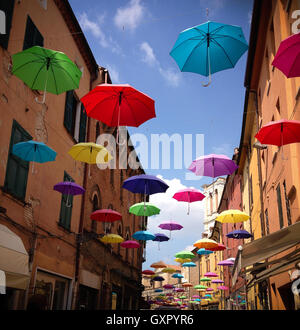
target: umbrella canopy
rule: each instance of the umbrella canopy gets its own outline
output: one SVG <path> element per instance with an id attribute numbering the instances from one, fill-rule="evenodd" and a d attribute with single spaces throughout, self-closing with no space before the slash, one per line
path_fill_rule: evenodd
<path id="1" fill-rule="evenodd" d="M 246 41 L 241 28 L 237 26 L 229 25 L 208 21 L 206 23 L 186 29 L 180 33 L 176 42 L 170 54 L 175 60 L 181 71 L 186 72 L 192 72 L 200 74 L 207 77 L 216 72 L 231 68 L 233 68 L 239 59 L 248 49 L 248 45 Z"/>
<path id="2" fill-rule="evenodd" d="M 202 282 L 207 282 L 211 281 L 211 279 L 207 277 L 204 277 L 199 280 Z"/>
<path id="3" fill-rule="evenodd" d="M 185 267 L 196 267 L 196 264 L 193 262 L 187 262 L 185 263 L 184 263 L 180 266 Z"/>
<path id="4" fill-rule="evenodd" d="M 166 284 L 162 287 L 165 289 L 173 289 L 174 287 L 174 285 L 170 284 Z"/>
<path id="5" fill-rule="evenodd" d="M 183 292 L 186 291 L 182 288 L 175 288 L 174 291 L 177 292 Z"/>
<path id="6" fill-rule="evenodd" d="M 202 289 L 206 290 L 208 288 L 206 286 L 199 284 L 197 285 L 196 286 L 195 284 L 194 289 L 199 289 L 197 290 Z"/>
<path id="7" fill-rule="evenodd" d="M 156 273 L 154 271 L 150 270 L 146 270 L 142 271 L 142 274 L 147 275 L 153 275 Z"/>
<path id="8" fill-rule="evenodd" d="M 234 261 L 228 260 L 224 260 L 217 263 L 219 264 L 216 265 L 223 266 L 233 266 L 234 265 Z"/>
<path id="9" fill-rule="evenodd" d="M 195 242 L 193 245 L 194 246 L 198 248 L 202 248 L 209 249 L 217 247 L 218 243 L 213 240 L 206 238 L 202 238 L 204 239 L 201 239 Z"/>
<path id="10" fill-rule="evenodd" d="M 150 265 L 150 267 L 155 268 L 166 268 L 167 266 L 164 262 L 160 261 L 159 262 L 153 263 Z"/>
<path id="11" fill-rule="evenodd" d="M 160 227 L 162 229 L 171 231 L 176 230 L 180 230 L 184 227 L 183 226 L 175 222 L 163 222 L 165 223 L 161 223 L 158 227 Z"/>
<path id="12" fill-rule="evenodd" d="M 156 117 L 155 112 L 155 101 L 147 95 L 137 90 L 128 84 L 102 84 L 97 86 L 87 94 L 81 98 L 81 101 L 84 105 L 88 116 L 100 121 L 109 126 L 130 126 L 137 127 L 149 119 Z"/>
<path id="13" fill-rule="evenodd" d="M 197 253 L 197 254 L 202 255 L 208 255 L 214 252 L 210 250 L 206 250 L 205 248 L 202 248 L 198 250 Z"/>
<path id="14" fill-rule="evenodd" d="M 189 258 L 184 258 L 186 259 L 180 258 L 175 258 L 175 261 L 181 263 L 189 262 L 192 260 Z"/>
<path id="15" fill-rule="evenodd" d="M 108 150 L 104 147 L 100 145 L 93 143 L 89 142 L 91 143 L 80 143 L 73 145 L 71 149 L 68 152 L 69 155 L 76 160 L 90 164 L 101 164 L 109 162 L 112 158 L 112 157 Z"/>
<path id="16" fill-rule="evenodd" d="M 226 286 L 218 286 L 217 289 L 220 290 L 228 290 L 228 287 Z"/>
<path id="17" fill-rule="evenodd" d="M 108 234 L 104 236 L 100 239 L 100 240 L 105 243 L 114 244 L 123 242 L 124 240 L 121 236 L 114 234 Z"/>
<path id="18" fill-rule="evenodd" d="M 139 175 L 133 176 L 124 181 L 122 187 L 134 193 L 139 193 L 148 195 L 165 192 L 169 187 L 164 181 L 160 179 L 155 176 L 143 174 Z"/>
<path id="19" fill-rule="evenodd" d="M 138 242 L 130 240 L 128 240 L 123 242 L 119 245 L 122 247 L 125 248 L 139 248 L 140 246 L 140 244 Z"/>
<path id="20" fill-rule="evenodd" d="M 163 289 L 155 289 L 154 292 L 163 292 Z"/>
<path id="21" fill-rule="evenodd" d="M 129 209 L 129 212 L 138 216 L 147 216 L 147 217 L 155 215 L 160 213 L 160 209 L 157 207 L 147 202 L 144 204 L 143 202 L 132 205 Z"/>
<path id="22" fill-rule="evenodd" d="M 163 271 L 161 272 L 166 273 L 171 273 L 172 274 L 176 272 L 176 270 L 175 269 L 170 267 L 167 267 L 161 270 Z"/>
<path id="23" fill-rule="evenodd" d="M 75 63 L 74 63 L 62 52 L 37 46 L 35 46 L 13 55 L 12 56 L 12 73 L 19 78 L 28 86 L 33 90 L 44 90 L 57 95 L 70 90 L 79 89 L 79 83 L 82 73 Z"/>
<path id="24" fill-rule="evenodd" d="M 222 251 L 226 249 L 226 246 L 220 243 L 218 243 L 218 245 L 214 247 L 209 248 L 209 250 L 213 252 L 218 251 Z"/>
<path id="25" fill-rule="evenodd" d="M 183 283 L 182 286 L 185 287 L 191 287 L 194 285 L 190 283 Z"/>
<path id="26" fill-rule="evenodd" d="M 198 295 L 193 295 L 192 298 L 200 298 L 200 296 Z"/>
<path id="27" fill-rule="evenodd" d="M 183 275 L 178 273 L 175 273 L 170 277 L 175 278 L 184 278 L 184 276 Z"/>
<path id="28" fill-rule="evenodd" d="M 194 173 L 198 176 L 206 176 L 214 178 L 219 176 L 228 175 L 232 174 L 238 167 L 233 160 L 224 155 L 211 154 L 204 156 L 200 157 L 193 161 L 188 169 Z"/>
<path id="29" fill-rule="evenodd" d="M 180 296 L 179 295 L 179 299 L 184 299 L 188 298 L 184 295 Z"/>
<path id="30" fill-rule="evenodd" d="M 225 235 L 229 238 L 238 239 L 242 239 L 249 238 L 253 236 L 252 234 L 245 230 L 237 230 L 233 231 Z"/>
<path id="31" fill-rule="evenodd" d="M 160 282 L 165 280 L 163 277 L 159 276 L 155 276 L 155 278 L 154 276 L 152 280 L 155 281 L 160 281 Z"/>
<path id="32" fill-rule="evenodd" d="M 90 219 L 93 220 L 101 222 L 109 222 L 111 223 L 122 219 L 122 215 L 119 213 L 113 210 L 109 209 L 100 209 L 102 210 L 97 210 L 93 212 L 90 216 Z"/>
<path id="33" fill-rule="evenodd" d="M 216 221 L 218 221 L 222 223 L 235 223 L 247 221 L 250 217 L 248 214 L 239 210 L 227 210 L 222 212 L 217 216 Z"/>
<path id="34" fill-rule="evenodd" d="M 277 52 L 272 63 L 272 65 L 276 67 L 285 74 L 286 78 L 299 77 L 300 75 L 300 33 L 297 33 L 291 36 L 290 36 L 281 42 Z"/>
<path id="35" fill-rule="evenodd" d="M 84 188 L 74 182 L 68 181 L 64 181 L 59 183 L 58 183 L 55 185 L 54 185 L 53 189 L 63 194 L 68 195 L 77 195 L 84 194 L 85 190 Z"/>
<path id="36" fill-rule="evenodd" d="M 206 277 L 218 277 L 218 275 L 216 273 L 212 272 L 208 272 L 203 275 Z"/>
<path id="37" fill-rule="evenodd" d="M 191 259 L 195 257 L 195 256 L 192 252 L 184 250 L 182 251 L 181 251 L 175 254 L 175 258 L 179 258 L 184 259 L 188 258 Z"/>
<path id="38" fill-rule="evenodd" d="M 169 237 L 164 234 L 158 233 L 154 234 L 155 235 L 155 239 L 154 237 L 153 241 L 163 242 L 164 241 L 168 241 L 169 239 Z"/>
<path id="39" fill-rule="evenodd" d="M 274 145 L 279 147 L 287 144 L 296 143 L 300 143 L 300 121 L 282 119 L 277 121 L 272 121 L 262 127 L 259 131 L 255 136 L 262 144 L 270 145 Z"/>
<path id="40" fill-rule="evenodd" d="M 139 232 L 135 232 L 132 236 L 134 239 L 139 240 L 145 240 L 143 241 L 150 240 L 154 240 L 156 236 L 151 233 L 147 231 L 137 231 Z"/>
<path id="41" fill-rule="evenodd" d="M 211 292 L 215 290 L 212 288 L 207 288 L 206 290 L 207 292 Z"/>
<path id="42" fill-rule="evenodd" d="M 46 145 L 44 143 L 31 140 L 27 141 L 18 143 L 13 145 L 12 153 L 22 159 L 26 161 L 31 161 L 41 163 L 43 163 L 51 161 L 55 161 L 56 155 L 57 153 L 52 149 Z"/>
<path id="43" fill-rule="evenodd" d="M 181 190 L 180 190 L 173 195 L 173 198 L 181 202 L 188 202 L 188 215 L 189 213 L 190 207 L 189 205 L 190 203 L 203 200 L 206 197 L 201 192 L 195 189 L 189 188 Z"/>
<path id="44" fill-rule="evenodd" d="M 224 283 L 224 281 L 219 279 L 213 279 L 211 282 L 211 283 L 218 284 Z"/>

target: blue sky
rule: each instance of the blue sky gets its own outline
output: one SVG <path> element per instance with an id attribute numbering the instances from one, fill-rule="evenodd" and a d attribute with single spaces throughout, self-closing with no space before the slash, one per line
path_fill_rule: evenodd
<path id="1" fill-rule="evenodd" d="M 188 134 L 192 134 L 194 144 L 196 134 L 204 134 L 204 154 L 215 153 L 224 154 L 231 158 L 235 147 L 239 146 L 241 130 L 244 98 L 245 93 L 244 80 L 247 52 L 241 58 L 234 69 L 226 70 L 212 75 L 212 84 L 205 88 L 200 84 L 208 79 L 195 73 L 181 72 L 174 60 L 169 54 L 180 32 L 186 29 L 203 23 L 209 20 L 221 23 L 241 26 L 247 41 L 249 41 L 250 23 L 252 8 L 252 0 L 243 1 L 237 0 L 188 0 L 184 1 L 174 0 L 91 0 L 87 1 L 77 0 L 69 0 L 99 65 L 108 68 L 113 83 L 127 83 L 147 94 L 155 100 L 156 117 L 143 124 L 138 128 L 129 128 L 130 134 L 141 133 L 147 135 L 150 142 L 150 134 Z M 174 254 L 201 238 L 204 202 L 194 203 L 190 216 L 186 216 L 186 204 L 170 201 L 174 207 L 171 211 L 164 209 L 161 215 L 153 219 L 149 218 L 149 230 L 160 232 L 157 228 L 158 223 L 172 219 L 185 224 L 182 233 L 174 233 L 172 241 L 161 243 L 159 252 L 156 241 L 147 243 L 147 260 L 142 268 L 146 268 L 159 257 L 169 263 Z M 175 170 L 171 162 L 171 169 L 146 169 L 146 173 L 160 176 L 168 182 L 174 191 L 179 187 L 191 186 L 200 189 L 203 184 L 212 182 L 210 178 L 203 178 L 199 180 L 185 180 L 186 169 Z M 151 201 L 166 207 L 166 202 L 173 197 L 169 194 L 152 195 Z M 193 160 L 197 155 L 193 145 Z M 161 151 L 156 151 L 156 155 L 161 155 Z M 149 164 L 151 159 L 149 150 Z"/>

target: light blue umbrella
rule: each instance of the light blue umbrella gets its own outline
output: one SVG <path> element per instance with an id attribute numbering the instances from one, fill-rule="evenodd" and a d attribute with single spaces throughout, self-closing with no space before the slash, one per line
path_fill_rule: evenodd
<path id="1" fill-rule="evenodd" d="M 170 277 L 175 278 L 180 278 L 178 279 L 183 278 L 185 277 L 183 275 L 178 273 L 175 273 Z"/>
<path id="2" fill-rule="evenodd" d="M 206 23 L 186 29 L 180 33 L 174 46 L 170 53 L 178 65 L 181 71 L 186 72 L 192 72 L 200 74 L 204 76 L 209 76 L 209 83 L 202 86 L 208 86 L 211 81 L 211 74 L 220 71 L 231 68 L 233 68 L 242 55 L 247 51 L 248 47 L 247 41 L 246 41 L 241 27 L 208 21 Z"/>
<path id="3" fill-rule="evenodd" d="M 137 231 L 139 232 L 135 232 L 132 236 L 134 239 L 139 240 L 145 240 L 143 241 L 149 240 L 153 240 L 157 237 L 151 233 L 147 231 Z"/>
<path id="4" fill-rule="evenodd" d="M 187 262 L 185 263 L 184 263 L 180 266 L 185 267 L 196 267 L 196 264 L 192 262 Z"/>
<path id="5" fill-rule="evenodd" d="M 12 153 L 22 159 L 26 161 L 30 161 L 34 162 L 43 163 L 55 160 L 56 156 L 57 153 L 52 149 L 46 145 L 44 143 L 31 140 L 30 141 L 22 142 L 13 145 Z M 32 169 L 32 173 L 34 172 L 33 165 Z"/>
<path id="6" fill-rule="evenodd" d="M 197 254 L 202 255 L 208 255 L 212 253 L 213 253 L 213 251 L 207 250 L 204 248 L 200 248 L 197 252 Z"/>

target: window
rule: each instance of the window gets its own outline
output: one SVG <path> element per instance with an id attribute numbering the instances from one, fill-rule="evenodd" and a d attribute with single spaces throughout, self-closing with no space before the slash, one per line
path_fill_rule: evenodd
<path id="1" fill-rule="evenodd" d="M 99 122 L 97 122 L 96 127 L 96 140 L 95 138 L 96 142 L 97 144 L 97 139 L 100 134 L 100 126 Z"/>
<path id="2" fill-rule="evenodd" d="M 24 201 L 26 193 L 27 181 L 29 166 L 29 162 L 25 161 L 11 153 L 14 144 L 25 141 L 32 140 L 32 137 L 14 120 L 13 122 L 9 150 L 6 172 L 5 182 L 4 185 L 4 189 L 15 197 L 23 201 Z"/>
<path id="3" fill-rule="evenodd" d="M 210 259 L 206 260 L 206 271 L 209 272 L 210 272 L 210 260 L 208 260 Z"/>
<path id="4" fill-rule="evenodd" d="M 266 226 L 266 230 L 267 236 L 270 232 L 269 231 L 269 224 L 268 213 L 268 209 L 266 209 L 265 212 Z"/>
<path id="5" fill-rule="evenodd" d="M 16 0 L 12 0 L 8 1 L 1 1 L 0 7 L 0 11 L 1 17 L 2 22 L 0 22 L 1 27 L 1 31 L 3 31 L 2 27 L 3 28 L 5 28 L 5 32 L 4 34 L 0 34 L 0 44 L 4 49 L 8 49 L 8 44 L 11 26 L 12 25 L 12 21 L 14 6 L 14 1 Z"/>
<path id="6" fill-rule="evenodd" d="M 29 16 L 27 16 L 26 28 L 25 32 L 25 36 L 23 46 L 23 50 L 30 48 L 34 46 L 39 46 L 43 47 L 44 43 L 44 39 L 43 37 L 33 22 Z"/>
<path id="7" fill-rule="evenodd" d="M 250 193 L 250 207 L 254 206 L 253 205 L 253 194 L 252 179 L 252 174 L 249 181 Z"/>
<path id="8" fill-rule="evenodd" d="M 290 202 L 287 195 L 286 188 L 286 183 L 285 181 L 283 182 L 284 192 L 286 207 L 287 215 L 288 225 L 289 227 L 292 223 L 291 218 L 290 206 Z"/>
<path id="9" fill-rule="evenodd" d="M 278 211 L 279 219 L 280 229 L 284 226 L 283 219 L 282 204 L 281 197 L 280 184 L 279 184 L 276 189 L 277 195 L 277 199 Z"/>
<path id="10" fill-rule="evenodd" d="M 64 117 L 64 125 L 72 137 L 78 142 L 85 142 L 86 138 L 86 127 L 87 117 L 85 109 L 82 103 L 78 101 L 73 90 L 71 91 L 67 91 L 66 94 L 65 110 Z"/>
<path id="11" fill-rule="evenodd" d="M 98 210 L 99 206 L 98 205 L 98 198 L 96 194 L 95 194 L 93 198 L 93 206 L 92 210 L 93 212 L 97 210 Z M 96 234 L 97 230 L 97 221 L 93 220 L 92 221 L 91 228 L 92 232 L 95 232 Z"/>
<path id="12" fill-rule="evenodd" d="M 70 230 L 70 226 L 72 213 L 73 201 L 73 195 L 64 195 L 63 193 L 61 201 L 61 207 L 59 221 L 59 225 L 60 225 L 66 229 Z M 63 181 L 68 181 L 75 182 L 67 172 L 64 172 L 64 177 Z"/>

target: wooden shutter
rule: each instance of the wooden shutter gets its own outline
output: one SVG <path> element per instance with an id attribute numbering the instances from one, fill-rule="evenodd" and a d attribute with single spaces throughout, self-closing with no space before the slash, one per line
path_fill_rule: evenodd
<path id="1" fill-rule="evenodd" d="M 80 119 L 79 134 L 79 143 L 81 142 L 85 142 L 86 140 L 86 127 L 87 117 L 85 109 L 83 104 L 81 103 Z"/>
<path id="2" fill-rule="evenodd" d="M 281 229 L 284 225 L 283 220 L 283 218 L 282 203 L 281 198 L 280 183 L 277 187 L 276 192 L 277 190 L 277 201 L 278 209 L 279 221 L 280 227 Z"/>
<path id="3" fill-rule="evenodd" d="M 26 25 L 25 36 L 23 46 L 23 50 L 27 49 L 34 46 L 39 46 L 43 47 L 43 37 L 29 16 L 27 16 L 27 21 Z"/>
<path id="4" fill-rule="evenodd" d="M 4 12 L 5 14 L 5 23 L 6 29 L 5 34 L 0 34 L 0 45 L 5 49 L 9 48 L 8 47 L 8 44 L 11 26 L 12 24 L 12 19 L 13 15 L 14 5 L 15 0 L 1 0 L 0 5 L 0 10 Z"/>
<path id="5" fill-rule="evenodd" d="M 74 117 L 73 113 L 74 105 L 74 101 L 73 90 L 66 92 L 65 112 L 64 115 L 64 125 L 70 134 L 74 133 L 73 132 L 73 117 Z"/>
<path id="6" fill-rule="evenodd" d="M 63 227 L 69 230 L 70 228 L 71 218 L 72 214 L 73 202 L 73 195 L 69 195 L 69 197 L 68 199 L 68 195 L 64 195 L 63 193 L 61 201 L 61 206 L 59 222 Z M 70 181 L 75 182 L 67 172 L 64 172 L 64 181 Z M 67 207 L 67 200 L 69 205 L 70 203 L 71 205 L 71 207 Z"/>

